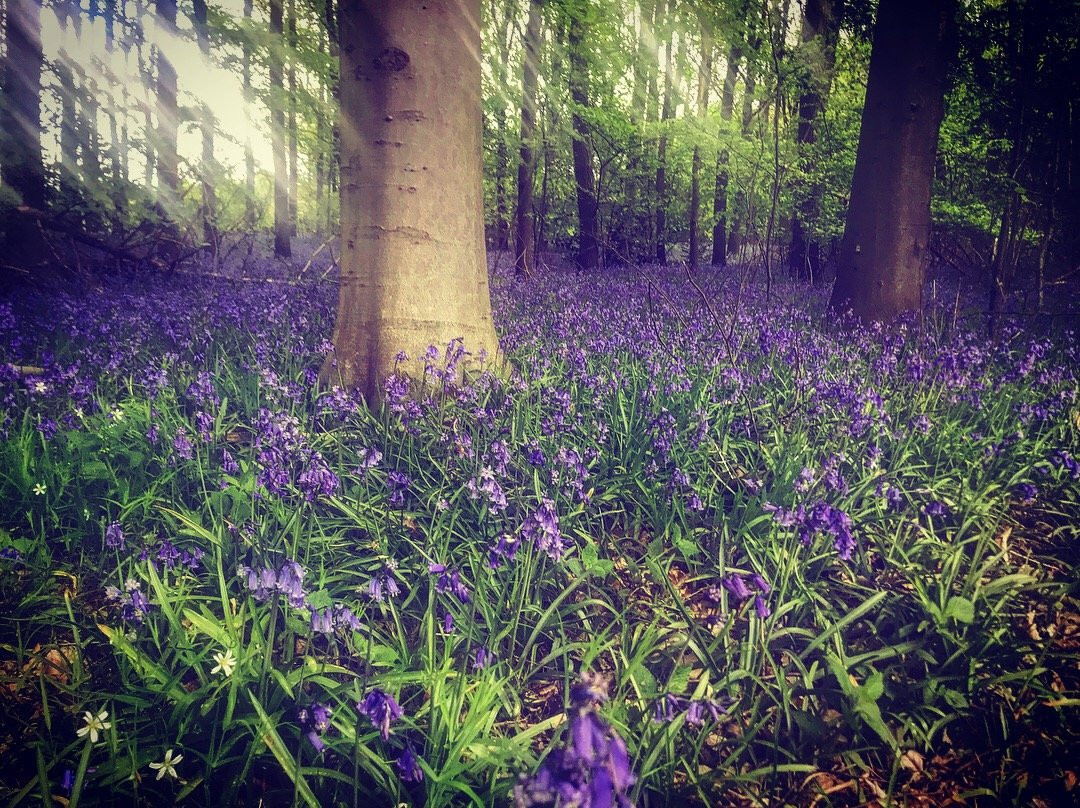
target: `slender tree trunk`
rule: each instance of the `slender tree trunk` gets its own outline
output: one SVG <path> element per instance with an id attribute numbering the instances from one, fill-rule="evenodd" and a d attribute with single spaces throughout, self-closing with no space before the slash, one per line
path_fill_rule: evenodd
<path id="1" fill-rule="evenodd" d="M 19 206 L 36 211 L 44 211 L 46 192 L 40 125 L 40 92 L 43 61 L 40 22 L 41 7 L 36 0 L 7 0 L 4 31 L 6 48 L 2 64 L 2 102 L 0 106 L 0 179 L 18 195 Z M 0 290 L 13 285 L 16 279 L 8 267 L 30 267 L 44 260 L 44 245 L 37 225 L 17 210 L 0 222 L 3 233 L 3 250 L 0 256 Z"/>
<path id="2" fill-rule="evenodd" d="M 691 184 L 691 192 L 689 208 L 689 267 L 696 270 L 700 264 L 699 227 L 701 194 L 700 181 L 702 163 L 700 143 L 695 143 L 692 159 Z M 712 69 L 712 41 L 703 21 L 701 28 L 702 63 L 698 73 L 697 98 L 697 115 L 703 122 L 706 116 Z"/>
<path id="3" fill-rule="evenodd" d="M 572 122 L 573 126 L 572 147 L 575 180 L 577 188 L 577 201 L 579 225 L 579 234 L 577 262 L 580 269 L 593 269 L 599 265 L 598 225 L 598 209 L 592 155 L 588 141 L 588 125 L 579 110 L 588 107 L 588 66 L 584 50 L 582 20 L 575 14 L 570 17 L 568 29 L 568 56 L 570 64 L 570 93 L 573 106 Z"/>
<path id="4" fill-rule="evenodd" d="M 384 378 L 396 371 L 424 380 L 424 353 L 430 344 L 441 348 L 459 337 L 475 362 L 483 350 L 493 359 L 499 346 L 492 323 L 484 242 L 481 134 L 480 0 L 427 0 L 422 4 L 387 3 L 383 0 L 343 0 L 341 5 L 342 215 L 341 284 L 332 358 L 324 368 L 324 379 L 360 389 L 370 405 L 382 401 Z M 396 352 L 405 351 L 409 358 L 398 364 Z"/>
<path id="5" fill-rule="evenodd" d="M 158 199 L 168 216 L 174 216 L 179 202 L 179 167 L 177 147 L 177 139 L 179 123 L 179 111 L 177 97 L 177 73 L 165 51 L 159 48 L 157 54 L 158 153 L 157 158 Z M 157 23 L 166 39 L 178 38 L 176 23 L 177 7 L 176 0 L 156 0 Z"/>
<path id="6" fill-rule="evenodd" d="M 214 144 L 215 120 L 209 104 L 204 102 L 200 109 L 201 148 L 200 177 L 202 200 L 200 215 L 203 223 L 203 236 L 206 243 L 212 245 L 216 243 L 216 228 L 215 224 L 217 205 L 215 186 L 216 180 L 216 168 L 214 156 Z M 204 61 L 209 62 L 210 54 L 209 32 L 206 0 L 193 0 L 193 21 L 197 42 Z"/>
<path id="7" fill-rule="evenodd" d="M 325 11 L 325 19 L 329 49 L 332 61 L 329 90 L 332 105 L 331 134 L 330 151 L 327 158 L 327 170 L 326 179 L 328 200 L 326 226 L 328 232 L 332 232 L 334 206 L 330 203 L 332 194 L 339 188 L 337 180 L 340 156 L 339 84 L 340 78 L 337 72 L 339 65 L 339 35 L 338 12 L 333 0 L 326 0 Z"/>
<path id="8" fill-rule="evenodd" d="M 500 252 L 510 250 L 510 229 L 507 184 L 510 171 L 509 151 L 507 145 L 507 105 L 505 98 L 508 82 L 508 67 L 510 60 L 510 29 L 512 18 L 517 10 L 517 3 L 507 3 L 498 34 L 498 60 L 494 67 L 496 86 L 496 106 L 494 114 L 495 142 L 496 151 L 494 185 L 496 219 L 495 223 L 496 247 Z"/>
<path id="9" fill-rule="evenodd" d="M 559 105 L 549 98 L 545 102 L 545 125 L 542 133 L 543 147 L 543 167 L 540 196 L 536 214 L 536 250 L 539 255 L 548 250 L 547 231 L 547 223 L 550 206 L 549 183 L 551 169 L 554 158 L 554 134 L 559 128 Z M 547 86 L 558 86 L 562 79 L 564 27 L 561 17 L 552 33 L 550 76 Z"/>
<path id="10" fill-rule="evenodd" d="M 541 16 L 540 11 L 540 0 L 530 0 L 527 25 L 525 29 L 523 45 L 523 92 L 521 112 L 520 141 L 521 141 L 517 177 L 517 202 L 515 214 L 515 267 L 519 275 L 530 275 L 533 269 L 534 255 L 533 189 L 535 169 L 535 158 L 533 143 L 535 129 Z"/>
<path id="11" fill-rule="evenodd" d="M 269 7 L 270 27 L 272 38 L 268 62 L 271 93 L 270 107 L 271 127 L 271 145 L 273 153 L 274 183 L 274 252 L 277 257 L 291 257 L 288 169 L 285 132 L 285 101 L 273 92 L 283 86 L 284 72 L 282 54 L 283 36 L 283 0 L 270 0 Z"/>
<path id="12" fill-rule="evenodd" d="M 289 230 L 292 237 L 298 234 L 298 155 L 299 150 L 297 112 L 297 81 L 296 66 L 297 26 L 295 0 L 289 0 L 288 12 L 289 16 L 288 27 L 288 84 L 289 88 L 288 111 L 289 189 Z"/>
<path id="13" fill-rule="evenodd" d="M 835 64 L 835 49 L 843 0 L 806 0 L 801 37 L 804 56 L 808 63 L 807 77 L 799 96 L 798 109 L 797 143 L 801 160 L 805 163 L 811 148 L 816 141 L 817 122 L 831 86 Z M 798 202 L 791 223 L 791 240 L 788 259 L 790 274 L 800 278 L 809 278 L 816 282 L 821 281 L 820 243 L 806 228 L 814 226 L 818 217 L 822 190 L 819 183 L 813 181 Z"/>
<path id="14" fill-rule="evenodd" d="M 254 230 L 256 223 L 255 177 L 254 154 L 250 131 L 245 131 L 244 150 L 245 182 L 244 221 L 245 229 L 249 232 Z M 246 114 L 250 116 L 253 97 L 251 79 L 251 50 L 249 38 L 253 8 L 253 0 L 244 0 L 243 7 L 245 34 L 242 47 L 242 87 Z"/>
<path id="15" fill-rule="evenodd" d="M 890 321 L 902 313 L 920 309 L 930 226 L 930 198 L 939 128 L 943 114 L 948 64 L 953 46 L 954 6 L 952 0 L 881 0 L 876 21 L 864 111 L 844 235 L 830 305 L 835 310 L 851 309 L 862 321 Z"/>
<path id="16" fill-rule="evenodd" d="M 714 197 L 714 220 L 712 232 L 712 246 L 711 265 L 716 266 L 726 266 L 727 262 L 727 204 L 729 152 L 725 145 L 718 151 Z M 720 134 L 724 140 L 731 134 L 726 131 L 726 125 L 732 119 L 734 106 L 734 92 L 742 50 L 733 46 L 728 53 L 726 70 L 722 93 L 720 114 L 725 130 Z"/>
<path id="17" fill-rule="evenodd" d="M 735 194 L 733 209 L 730 216 L 731 228 L 728 243 L 728 253 L 737 258 L 745 243 L 750 216 L 748 208 L 748 196 L 744 188 L 738 187 Z M 745 66 L 744 92 L 742 102 L 741 133 L 744 139 L 750 137 L 753 121 L 753 105 L 756 89 L 756 77 L 751 59 L 747 58 Z M 750 43 L 750 53 L 755 52 L 761 41 L 755 37 Z"/>
<path id="18" fill-rule="evenodd" d="M 661 124 L 661 132 L 658 144 L 657 161 L 655 180 L 655 196 L 656 212 L 655 217 L 656 261 L 661 264 L 667 264 L 666 241 L 666 215 L 667 193 L 666 163 L 667 157 L 668 135 L 663 123 L 673 117 L 673 66 L 672 62 L 673 34 L 669 28 L 665 51 L 664 90 L 660 116 Z M 667 10 L 670 15 L 672 0 L 668 0 Z"/>

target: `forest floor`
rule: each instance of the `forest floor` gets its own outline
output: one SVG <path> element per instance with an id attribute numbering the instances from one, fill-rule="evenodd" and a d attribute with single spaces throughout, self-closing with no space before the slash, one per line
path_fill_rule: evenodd
<path id="1" fill-rule="evenodd" d="M 921 321 L 870 333 L 825 315 L 825 290 L 778 279 L 770 290 L 753 268 L 618 267 L 582 274 L 552 258 L 533 278 L 514 278 L 505 254 L 491 258 L 493 303 L 501 340 L 515 372 L 459 382 L 450 371 L 468 345 L 436 346 L 424 385 L 373 413 L 348 392 L 314 385 L 332 331 L 336 245 L 298 238 L 287 262 L 238 237 L 219 253 L 164 270 L 134 267 L 84 274 L 77 290 L 0 300 L 0 710 L 0 800 L 87 805 L 184 799 L 190 804 L 426 805 L 562 803 L 664 805 L 1067 805 L 1080 803 L 1075 749 L 1080 728 L 1080 458 L 1080 348 L 1071 336 L 1007 326 L 989 341 L 951 284 L 937 277 Z"/>

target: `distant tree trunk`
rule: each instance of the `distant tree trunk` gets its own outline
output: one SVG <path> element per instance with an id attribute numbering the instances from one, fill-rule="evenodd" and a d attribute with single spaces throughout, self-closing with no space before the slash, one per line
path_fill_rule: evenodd
<path id="1" fill-rule="evenodd" d="M 727 204 L 729 151 L 725 145 L 718 151 L 714 197 L 714 221 L 712 233 L 712 246 L 711 265 L 716 266 L 727 266 Z M 725 124 L 732 119 L 734 105 L 734 92 L 742 50 L 734 46 L 729 50 L 721 101 L 720 116 Z M 723 132 L 722 137 L 727 137 L 729 133 Z"/>
<path id="2" fill-rule="evenodd" d="M 328 232 L 332 230 L 333 205 L 329 203 L 331 195 L 337 190 L 338 185 L 337 181 L 340 153 L 340 123 L 338 114 L 339 104 L 339 84 L 340 78 L 337 72 L 339 65 L 339 29 L 337 9 L 333 0 L 326 0 L 325 9 L 325 19 L 329 49 L 332 61 L 329 89 L 333 109 L 330 132 L 330 149 L 327 158 L 326 180 L 328 197 L 326 226 Z"/>
<path id="3" fill-rule="evenodd" d="M 496 218 L 495 222 L 496 248 L 500 251 L 510 250 L 510 227 L 507 185 L 510 168 L 509 151 L 507 145 L 507 103 L 504 97 L 507 91 L 510 56 L 510 31 L 512 19 L 517 10 L 517 3 L 507 3 L 505 13 L 500 24 L 497 38 L 498 58 L 494 67 L 496 90 L 494 118 L 495 160 L 494 188 Z"/>
<path id="4" fill-rule="evenodd" d="M 532 273 L 534 261 L 533 189 L 535 170 L 535 156 L 533 148 L 533 140 L 535 129 L 541 16 L 540 11 L 540 0 L 530 0 L 527 25 L 525 29 L 523 45 L 523 91 L 521 113 L 520 140 L 521 141 L 517 176 L 517 201 L 515 215 L 515 266 L 518 274 L 527 276 Z"/>
<path id="5" fill-rule="evenodd" d="M 18 195 L 20 206 L 38 211 L 44 210 L 46 189 L 41 139 L 40 112 L 41 71 L 43 63 L 40 22 L 41 7 L 36 0 L 7 0 L 4 31 L 6 48 L 2 64 L 2 102 L 0 106 L 0 179 Z M 36 224 L 15 210 L 0 223 L 3 230 L 3 251 L 0 255 L 0 289 L 12 285 L 14 278 L 8 267 L 26 267 L 39 263 L 44 257 L 44 245 Z"/>
<path id="6" fill-rule="evenodd" d="M 177 139 L 179 123 L 179 111 L 177 99 L 177 73 L 165 51 L 157 48 L 157 64 L 158 152 L 157 156 L 158 200 L 169 217 L 175 216 L 179 198 L 179 167 L 177 147 Z M 176 23 L 177 7 L 176 0 L 156 0 L 157 23 L 166 40 L 178 38 Z"/>
<path id="7" fill-rule="evenodd" d="M 283 86 L 284 72 L 282 55 L 283 37 L 283 0 L 269 0 L 270 29 L 273 36 L 268 61 L 269 71 L 271 127 L 271 146 L 273 154 L 274 182 L 274 252 L 277 257 L 291 257 L 288 169 L 285 136 L 285 104 L 283 98 L 273 93 Z"/>
<path id="8" fill-rule="evenodd" d="M 568 56 L 570 64 L 570 93 L 573 104 L 572 122 L 573 126 L 572 146 L 579 224 L 579 236 L 577 262 L 580 269 L 593 269 L 599 265 L 598 230 L 598 211 L 592 155 L 588 141 L 588 126 L 580 111 L 588 106 L 588 66 L 584 49 L 581 17 L 576 13 L 570 16 L 568 27 Z"/>
<path id="9" fill-rule="evenodd" d="M 383 380 L 396 370 L 424 380 L 424 355 L 429 344 L 441 348 L 460 337 L 474 362 L 482 350 L 493 360 L 499 347 L 492 322 L 484 240 L 480 30 L 481 0 L 428 0 L 422 4 L 388 3 L 383 0 L 345 0 L 341 3 L 342 215 L 341 283 L 332 357 L 324 367 L 323 379 L 359 389 L 373 407 L 384 398 Z M 396 352 L 405 351 L 410 358 L 397 364 Z"/>
<path id="10" fill-rule="evenodd" d="M 667 189 L 666 166 L 668 139 L 667 131 L 663 126 L 663 122 L 671 119 L 673 115 L 673 69 L 672 61 L 673 33 L 669 30 L 665 51 L 664 91 L 660 115 L 661 125 L 661 132 L 658 144 L 657 161 L 655 180 L 655 194 L 656 212 L 655 217 L 656 261 L 661 264 L 667 264 L 666 244 L 666 217 Z M 668 0 L 667 10 L 670 14 L 672 0 Z"/>
<path id="11" fill-rule="evenodd" d="M 536 237 L 536 251 L 541 254 L 548 249 L 547 224 L 550 205 L 549 184 L 550 174 L 555 152 L 555 141 L 553 135 L 559 128 L 559 104 L 548 98 L 545 103 L 545 125 L 542 133 L 543 145 L 543 168 L 540 195 L 537 206 L 535 219 Z M 561 79 L 564 49 L 563 44 L 565 27 L 564 21 L 560 16 L 552 33 L 552 40 L 549 84 L 557 87 Z"/>
<path id="12" fill-rule="evenodd" d="M 200 168 L 200 179 L 202 198 L 200 217 L 203 223 L 204 239 L 206 243 L 212 245 L 216 243 L 216 228 L 215 224 L 217 205 L 215 186 L 216 178 L 216 169 L 214 155 L 214 143 L 215 121 L 209 104 L 204 101 L 201 105 L 201 142 L 202 148 Z M 197 42 L 204 60 L 209 60 L 210 50 L 206 0 L 193 0 L 193 21 Z"/>
<path id="13" fill-rule="evenodd" d="M 798 101 L 798 123 L 796 141 L 803 160 L 807 160 L 807 152 L 816 140 L 817 121 L 831 86 L 835 64 L 835 49 L 843 0 L 806 0 L 801 37 L 807 65 L 807 76 Z M 822 187 L 817 183 L 813 183 L 798 204 L 791 220 L 791 239 L 788 261 L 792 276 L 821 281 L 820 242 L 807 232 L 807 226 L 817 222 Z"/>
<path id="14" fill-rule="evenodd" d="M 289 195 L 289 231 L 291 236 L 296 236 L 298 232 L 298 161 L 299 143 L 298 138 L 296 53 L 297 41 L 297 26 L 295 0 L 289 0 L 288 43 L 288 85 L 289 89 L 288 106 Z"/>
<path id="15" fill-rule="evenodd" d="M 696 270 L 700 264 L 699 224 L 701 195 L 700 190 L 700 178 L 702 162 L 700 144 L 695 143 L 692 159 L 691 190 L 689 209 L 689 267 Z M 707 113 L 709 83 L 711 82 L 712 62 L 712 42 L 703 22 L 701 30 L 702 63 L 698 73 L 697 100 L 697 116 L 704 121 Z"/>
<path id="16" fill-rule="evenodd" d="M 861 130 L 844 233 L 830 305 L 833 310 L 851 309 L 862 321 L 890 321 L 902 313 L 920 308 L 930 228 L 930 198 L 939 128 L 943 114 L 948 62 L 951 54 L 955 7 L 952 0 L 882 0 L 878 9 Z"/>
<path id="17" fill-rule="evenodd" d="M 244 225 L 249 232 L 254 230 L 256 222 L 255 178 L 254 154 L 250 131 L 249 129 L 245 131 L 244 149 L 245 180 Z M 251 76 L 251 48 L 249 42 L 250 29 L 253 7 L 253 0 L 244 0 L 243 11 L 245 26 L 245 34 L 242 47 L 242 79 L 243 95 L 247 115 L 251 114 L 252 93 Z"/>
<path id="18" fill-rule="evenodd" d="M 748 198 L 745 188 L 738 187 L 735 194 L 733 209 L 730 216 L 731 226 L 727 249 L 729 255 L 738 256 L 746 240 L 745 230 L 747 230 L 750 217 L 748 207 Z M 750 137 L 753 121 L 753 105 L 756 89 L 756 77 L 753 64 L 749 54 L 756 52 L 761 40 L 755 36 L 751 38 L 749 53 L 745 63 L 744 92 L 742 102 L 741 133 L 744 138 Z"/>

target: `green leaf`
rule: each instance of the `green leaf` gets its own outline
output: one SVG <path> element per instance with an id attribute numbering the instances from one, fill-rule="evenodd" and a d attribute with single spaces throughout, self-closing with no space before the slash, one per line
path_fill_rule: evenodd
<path id="1" fill-rule="evenodd" d="M 971 600 L 961 596 L 953 596 L 947 602 L 944 609 L 944 617 L 947 619 L 951 618 L 961 623 L 968 624 L 972 623 L 974 619 L 974 605 Z"/>

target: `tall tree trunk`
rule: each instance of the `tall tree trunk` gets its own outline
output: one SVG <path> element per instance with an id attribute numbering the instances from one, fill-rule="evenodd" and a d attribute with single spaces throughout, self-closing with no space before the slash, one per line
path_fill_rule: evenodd
<path id="1" fill-rule="evenodd" d="M 543 167 L 540 196 L 537 207 L 535 220 L 537 253 L 543 253 L 548 249 L 547 232 L 547 224 L 550 205 L 549 183 L 552 164 L 554 160 L 555 139 L 553 134 L 559 130 L 559 104 L 545 94 L 545 125 L 542 133 L 543 147 Z M 552 41 L 549 86 L 557 86 L 561 80 L 564 49 L 563 45 L 565 25 L 561 16 L 552 32 Z"/>
<path id="2" fill-rule="evenodd" d="M 689 252 L 688 261 L 690 268 L 697 269 L 700 264 L 699 224 L 701 195 L 700 178 L 702 164 L 700 143 L 695 143 L 692 159 L 691 190 L 689 209 Z M 702 61 L 698 74 L 697 97 L 697 115 L 703 122 L 707 114 L 708 92 L 712 70 L 712 41 L 703 21 L 701 27 L 701 37 Z"/>
<path id="3" fill-rule="evenodd" d="M 249 127 L 245 132 L 244 149 L 245 182 L 244 225 L 249 232 L 254 230 L 256 222 L 255 178 L 254 151 Z M 249 41 L 253 4 L 253 0 L 244 0 L 243 9 L 245 28 L 242 49 L 242 79 L 243 97 L 247 115 L 251 116 L 251 106 L 253 98 L 251 79 L 251 47 Z"/>
<path id="4" fill-rule="evenodd" d="M 673 31 L 669 28 L 665 51 L 664 90 L 660 116 L 661 132 L 658 144 L 657 161 L 655 180 L 655 194 L 656 212 L 655 217 L 656 261 L 661 264 L 667 263 L 666 243 L 666 219 L 667 187 L 666 168 L 668 137 L 664 122 L 671 119 L 673 115 Z M 668 0 L 667 13 L 672 11 L 672 0 Z"/>
<path id="5" fill-rule="evenodd" d="M 714 195 L 714 222 L 712 232 L 712 244 L 711 265 L 716 266 L 727 266 L 727 206 L 729 151 L 725 145 L 718 151 Z M 720 116 L 725 125 L 732 119 L 734 106 L 734 92 L 742 50 L 734 46 L 729 50 L 721 100 Z M 730 134 L 724 130 L 721 138 L 727 138 Z"/>
<path id="6" fill-rule="evenodd" d="M 745 243 L 750 216 L 747 191 L 742 187 L 737 187 L 730 217 L 731 226 L 727 249 L 729 254 L 737 258 Z M 756 77 L 751 56 L 760 45 L 760 38 L 755 35 L 751 38 L 745 66 L 744 92 L 742 101 L 741 132 L 743 138 L 750 138 L 753 121 L 753 105 L 756 89 Z"/>
<path id="7" fill-rule="evenodd" d="M 507 184 L 510 167 L 507 143 L 507 104 L 505 98 L 508 85 L 508 67 L 510 60 L 510 31 L 512 18 L 517 10 L 517 3 L 506 3 L 506 10 L 500 25 L 497 42 L 498 58 L 494 68 L 496 90 L 494 118 L 495 137 L 495 165 L 494 186 L 496 219 L 495 223 L 496 247 L 500 252 L 510 249 L 510 228 L 507 193 Z"/>
<path id="8" fill-rule="evenodd" d="M 215 121 L 209 103 L 203 102 L 200 110 L 201 146 L 200 179 L 202 198 L 200 217 L 203 223 L 204 239 L 206 243 L 212 245 L 216 243 L 216 228 L 215 224 L 217 205 L 215 186 L 216 178 L 216 169 L 214 155 L 214 141 Z M 193 21 L 197 42 L 205 63 L 209 63 L 210 53 L 209 32 L 206 0 L 193 0 Z"/>
<path id="9" fill-rule="evenodd" d="M 528 18 L 523 41 L 523 90 L 520 129 L 520 147 L 517 177 L 517 198 L 514 233 L 515 243 L 515 267 L 519 275 L 530 275 L 533 269 L 534 255 L 533 189 L 535 170 L 535 154 L 533 148 L 533 141 L 535 129 L 541 16 L 540 11 L 540 0 L 530 0 Z"/>
<path id="10" fill-rule="evenodd" d="M 339 65 L 339 34 L 338 11 L 333 0 L 326 0 L 325 9 L 325 20 L 329 50 L 332 61 L 329 89 L 332 109 L 330 149 L 327 159 L 326 181 L 328 198 L 326 226 L 328 233 L 333 231 L 333 206 L 330 202 L 330 197 L 338 188 L 337 178 L 340 159 L 339 78 L 337 72 Z"/>
<path id="11" fill-rule="evenodd" d="M 165 50 L 158 48 L 157 53 L 157 65 L 158 151 L 157 158 L 158 200 L 168 217 L 175 216 L 179 202 L 179 167 L 177 147 L 177 139 L 179 123 L 179 111 L 177 99 L 177 73 Z M 176 25 L 177 5 L 176 0 L 156 0 L 157 24 L 166 40 L 174 40 L 179 36 Z"/>
<path id="12" fill-rule="evenodd" d="M 588 106 L 588 65 L 584 49 L 583 23 L 578 13 L 570 15 L 568 26 L 568 56 L 570 64 L 570 93 L 573 104 L 572 122 L 573 128 L 572 147 L 579 225 L 579 236 L 577 262 L 580 269 L 595 269 L 599 263 L 598 230 L 598 211 L 592 155 L 588 140 L 588 126 L 580 111 Z"/>
<path id="13" fill-rule="evenodd" d="M 890 321 L 902 313 L 921 308 L 930 225 L 930 198 L 939 128 L 943 114 L 948 65 L 953 46 L 954 0 L 882 0 L 878 9 L 861 130 L 843 240 L 830 305 L 835 310 L 851 309 L 862 321 Z"/>
<path id="14" fill-rule="evenodd" d="M 835 67 L 835 49 L 843 0 L 806 0 L 801 36 L 803 53 L 807 63 L 807 73 L 798 101 L 798 122 L 796 140 L 803 163 L 816 140 L 817 122 L 829 92 Z M 788 261 L 792 275 L 817 282 L 821 280 L 820 243 L 807 229 L 816 223 L 822 190 L 819 183 L 814 182 L 807 188 L 792 217 L 791 238 Z"/>
<path id="15" fill-rule="evenodd" d="M 2 103 L 0 107 L 0 179 L 18 195 L 20 206 L 38 211 L 45 209 L 46 188 L 41 139 L 40 110 L 41 73 L 43 63 L 40 22 L 40 6 L 37 0 L 7 0 L 5 26 L 6 51 L 2 63 Z M 16 210 L 0 222 L 3 232 L 3 252 L 0 256 L 0 289 L 12 285 L 15 279 L 8 267 L 26 267 L 39 263 L 44 257 L 44 246 L 37 226 Z"/>
<path id="16" fill-rule="evenodd" d="M 284 72 L 282 55 L 283 45 L 283 0 L 270 0 L 269 6 L 270 28 L 272 35 L 268 62 L 270 90 L 271 144 L 273 155 L 274 191 L 274 252 L 276 257 L 291 257 L 288 169 L 285 136 L 285 102 L 276 91 L 283 86 Z"/>
<path id="17" fill-rule="evenodd" d="M 298 155 L 299 149 L 297 111 L 297 79 L 296 66 L 297 26 L 295 0 L 289 0 L 288 11 L 288 85 L 289 89 L 288 110 L 289 190 L 289 231 L 292 236 L 296 236 L 298 232 Z"/>
<path id="18" fill-rule="evenodd" d="M 341 3 L 342 217 L 341 277 L 333 356 L 324 367 L 324 378 L 361 391 L 370 405 L 382 401 L 384 378 L 396 371 L 424 380 L 424 353 L 430 344 L 441 348 L 459 337 L 475 361 L 482 350 L 494 359 L 499 346 L 492 322 L 485 256 L 481 136 L 480 0 L 428 0 L 422 4 L 387 3 L 383 0 L 345 0 Z M 400 364 L 395 361 L 397 351 L 405 351 L 409 358 Z"/>

